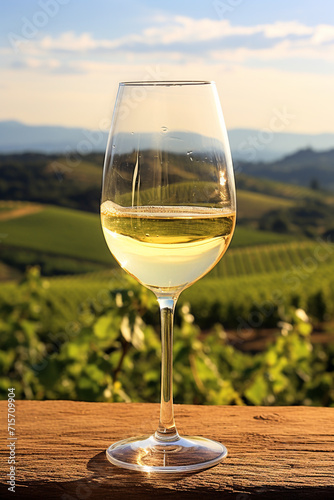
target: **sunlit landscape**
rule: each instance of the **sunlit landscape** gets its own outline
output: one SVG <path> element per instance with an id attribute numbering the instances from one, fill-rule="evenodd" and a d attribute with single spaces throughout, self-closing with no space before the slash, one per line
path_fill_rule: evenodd
<path id="1" fill-rule="evenodd" d="M 2 70 L 0 120 L 0 330 L 1 398 L 6 398 L 8 385 L 14 380 L 19 399 L 65 399 L 89 401 L 158 402 L 160 377 L 160 340 L 158 310 L 153 295 L 128 276 L 111 256 L 103 237 L 99 213 L 104 156 L 118 82 L 130 80 L 215 80 L 225 116 L 235 169 L 237 193 L 237 226 L 226 255 L 208 275 L 181 294 L 175 317 L 175 402 L 195 404 L 284 405 L 334 406 L 334 226 L 333 222 L 334 194 L 333 55 L 334 29 L 329 19 L 333 6 L 321 1 L 317 7 L 284 1 L 269 8 L 264 1 L 244 2 L 131 2 L 96 2 L 103 14 L 97 16 L 91 2 L 55 2 L 54 12 L 21 0 L 3 7 L 0 63 Z M 145 102 L 146 95 L 135 91 L 123 106 L 124 117 Z M 169 176 L 177 178 L 180 163 L 178 146 L 171 141 Z M 132 133 L 139 132 L 149 158 L 151 149 L 145 122 L 134 122 Z M 195 125 L 182 136 L 191 153 L 199 141 Z M 188 164 L 189 184 L 198 165 L 208 161 L 205 153 Z M 135 150 L 118 160 L 131 172 L 135 169 Z M 213 139 L 213 125 L 201 139 L 206 148 Z M 171 126 L 182 128 L 187 118 L 181 115 Z M 181 185 L 186 198 L 189 185 Z"/>

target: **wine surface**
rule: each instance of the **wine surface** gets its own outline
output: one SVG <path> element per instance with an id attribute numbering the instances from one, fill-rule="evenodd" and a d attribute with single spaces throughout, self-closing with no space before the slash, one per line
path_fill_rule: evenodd
<path id="1" fill-rule="evenodd" d="M 131 208 L 121 207 L 107 200 L 101 207 L 102 226 L 106 241 L 111 252 L 119 263 L 121 267 L 143 284 L 154 291 L 163 292 L 180 291 L 203 276 L 215 265 L 225 252 L 233 234 L 235 223 L 235 212 L 225 209 L 221 209 L 201 207 L 162 207 L 148 206 Z"/>

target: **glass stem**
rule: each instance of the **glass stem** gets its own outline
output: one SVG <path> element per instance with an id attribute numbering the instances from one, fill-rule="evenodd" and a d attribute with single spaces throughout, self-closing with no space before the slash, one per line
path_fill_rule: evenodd
<path id="1" fill-rule="evenodd" d="M 161 374 L 161 392 L 160 417 L 159 426 L 155 434 L 156 438 L 162 441 L 171 441 L 179 438 L 175 425 L 173 407 L 173 324 L 175 305 L 178 297 L 158 297 L 161 317 L 161 335 L 162 351 Z"/>

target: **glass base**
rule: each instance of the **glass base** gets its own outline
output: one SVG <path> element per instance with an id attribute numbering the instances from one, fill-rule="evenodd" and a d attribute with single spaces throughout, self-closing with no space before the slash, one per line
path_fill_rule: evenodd
<path id="1" fill-rule="evenodd" d="M 227 456 L 227 450 L 225 446 L 220 443 L 205 438 L 189 436 L 185 438 L 179 437 L 172 441 L 164 441 L 157 439 L 155 435 L 143 436 L 126 439 L 115 443 L 108 448 L 106 452 L 107 457 L 110 462 L 119 467 L 145 472 L 170 473 L 183 473 L 202 470 L 213 466 L 217 464 Z"/>

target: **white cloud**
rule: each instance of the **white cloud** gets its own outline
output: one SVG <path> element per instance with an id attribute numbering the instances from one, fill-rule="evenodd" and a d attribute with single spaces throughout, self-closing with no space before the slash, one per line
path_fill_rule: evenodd
<path id="1" fill-rule="evenodd" d="M 140 33 L 131 33 L 122 37 L 113 39 L 96 39 L 89 33 L 82 33 L 78 35 L 73 32 L 66 32 L 57 37 L 45 36 L 39 40 L 31 41 L 24 45 L 17 60 L 9 65 L 17 70 L 24 68 L 33 68 L 38 72 L 52 71 L 58 73 L 91 73 L 97 68 L 108 68 L 110 64 L 122 63 L 130 65 L 159 63 L 181 65 L 188 63 L 207 64 L 226 64 L 231 68 L 245 63 L 254 65 L 266 62 L 273 68 L 279 61 L 283 63 L 294 58 L 305 62 L 298 67 L 300 72 L 310 62 L 310 72 L 312 72 L 312 61 L 316 60 L 328 64 L 334 62 L 334 26 L 324 24 L 311 27 L 295 21 L 249 26 L 232 25 L 229 20 L 195 19 L 183 16 L 178 16 L 165 18 L 161 16 L 153 21 L 153 26 L 145 29 Z M 247 42 L 247 37 L 258 34 L 269 41 L 264 45 L 258 44 L 256 48 Z M 232 36 L 234 36 L 233 49 L 225 40 Z M 84 53 L 84 58 L 76 58 L 77 53 Z"/>
<path id="2" fill-rule="evenodd" d="M 141 43 L 145 43 L 149 45 L 156 44 L 168 45 L 176 43 L 191 43 L 201 41 L 206 41 L 213 40 L 235 35 L 252 35 L 259 31 L 259 27 L 236 26 L 232 26 L 228 20 L 194 19 L 183 16 L 177 16 L 172 20 L 162 25 L 144 30 L 140 38 Z"/>
<path id="3" fill-rule="evenodd" d="M 45 61 L 39 60 L 41 59 L 31 58 L 27 58 L 25 62 L 27 67 L 33 69 L 40 69 L 53 70 L 59 68 L 61 64 L 59 60 L 53 59 L 49 59 Z"/>
<path id="4" fill-rule="evenodd" d="M 32 40 L 23 45 L 15 62 L 8 65 L 16 69 L 33 67 L 37 71 L 43 72 L 48 70 L 59 73 L 88 73 L 95 64 L 104 64 L 122 62 L 130 64 L 138 63 L 149 64 L 162 61 L 166 64 L 205 63 L 227 63 L 231 65 L 249 63 L 255 65 L 264 61 L 274 68 L 278 61 L 287 61 L 293 59 L 301 59 L 306 67 L 307 61 L 321 61 L 325 64 L 334 62 L 334 26 L 324 24 L 311 27 L 296 21 L 280 22 L 250 26 L 233 25 L 228 19 L 195 19 L 184 16 L 160 16 L 151 21 L 151 26 L 137 33 L 131 33 L 115 39 L 97 39 L 87 32 L 79 34 L 72 32 L 64 32 L 57 37 L 45 36 L 38 40 Z M 257 47 L 251 44 L 247 38 L 257 35 Z M 84 55 L 84 59 L 75 57 L 79 53 Z M 3 56 L 10 59 L 11 55 L 7 53 Z M 229 41 L 233 36 L 233 46 Z"/>
<path id="5" fill-rule="evenodd" d="M 266 38 L 284 38 L 292 35 L 299 36 L 312 35 L 317 33 L 317 28 L 307 26 L 295 21 L 287 22 L 276 22 L 271 24 L 267 24 L 251 26 L 244 26 L 232 25 L 229 20 L 197 19 L 181 16 L 174 16 L 176 17 L 163 19 L 159 17 L 160 25 L 145 29 L 140 35 L 132 35 L 126 36 L 114 41 L 114 46 L 119 48 L 133 42 L 139 42 L 146 45 L 152 45 L 156 44 L 169 45 L 176 43 L 189 43 L 221 39 L 234 36 L 249 36 L 257 34 L 261 34 Z M 323 25 L 320 30 L 330 32 L 334 27 Z"/>
<path id="6" fill-rule="evenodd" d="M 89 33 L 83 33 L 77 37 L 73 32 L 66 32 L 61 34 L 58 38 L 54 38 L 48 35 L 35 44 L 42 50 L 47 51 L 56 51 L 60 50 L 69 51 L 85 51 L 95 49 L 99 43 L 103 43 L 103 41 L 98 42 L 93 39 Z"/>
<path id="7" fill-rule="evenodd" d="M 328 25 L 319 25 L 315 27 L 314 33 L 310 41 L 312 43 L 318 45 L 332 41 L 334 41 L 334 26 Z"/>
<path id="8" fill-rule="evenodd" d="M 279 60 L 286 61 L 290 59 L 311 60 L 320 60 L 330 62 L 334 62 L 334 43 L 326 45 L 326 49 L 322 46 L 307 42 L 299 41 L 285 40 L 276 44 L 272 47 L 263 49 L 250 49 L 246 47 L 242 47 L 231 50 L 230 49 L 216 50 L 210 52 L 210 56 L 213 60 L 228 61 L 236 63 L 242 63 L 251 61 L 266 61 L 274 64 L 274 62 Z"/>
<path id="9" fill-rule="evenodd" d="M 82 33 L 78 36 L 73 32 L 62 33 L 58 38 L 47 36 L 38 41 L 32 42 L 22 49 L 28 51 L 37 50 L 44 52 L 56 51 L 77 52 L 86 52 L 99 50 L 130 51 L 137 45 L 141 45 L 148 48 L 156 49 L 160 46 L 168 47 L 174 44 L 179 44 L 178 50 L 182 51 L 182 44 L 193 44 L 199 42 L 206 42 L 225 39 L 231 37 L 246 37 L 258 34 L 267 39 L 279 38 L 283 39 L 289 36 L 306 37 L 310 45 L 320 45 L 334 39 L 334 25 L 320 25 L 313 27 L 307 26 L 295 21 L 289 22 L 277 22 L 270 24 L 247 26 L 232 25 L 229 20 L 195 19 L 183 16 L 161 18 L 151 27 L 144 29 L 140 34 L 132 33 L 116 39 L 94 39 L 90 33 Z"/>
<path id="10" fill-rule="evenodd" d="M 261 30 L 266 38 L 283 38 L 287 36 L 293 35 L 300 36 L 307 35 L 311 35 L 314 31 L 313 27 L 306 26 L 296 21 L 291 22 L 277 22 L 272 24 L 262 25 L 258 27 L 262 29 Z"/>
<path id="11" fill-rule="evenodd" d="M 274 23 L 270 25 L 262 25 L 250 27 L 238 26 L 232 26 L 228 20 L 212 20 L 206 19 L 198 20 L 177 16 L 172 22 L 174 30 L 170 25 L 148 28 L 141 34 L 131 34 L 114 40 L 95 39 L 88 32 L 77 35 L 72 32 L 63 33 L 57 38 L 45 37 L 38 41 L 27 44 L 25 53 L 31 60 L 37 69 L 47 67 L 56 68 L 56 59 L 49 56 L 55 53 L 59 56 L 59 52 L 81 52 L 86 54 L 86 61 L 69 61 L 65 70 L 69 72 L 72 67 L 74 71 L 88 72 L 96 63 L 103 67 L 103 52 L 100 63 L 93 59 L 93 53 L 107 50 L 115 55 L 122 54 L 123 61 L 131 64 L 135 62 L 150 63 L 157 61 L 180 63 L 187 61 L 202 61 L 239 63 L 268 61 L 271 65 L 275 65 L 275 61 L 286 61 L 290 59 L 334 61 L 334 35 L 334 26 L 326 25 L 320 25 L 313 27 L 308 27 L 296 22 Z M 196 51 L 184 51 L 181 42 L 189 44 L 200 41 L 212 40 L 236 35 L 243 36 L 240 45 L 233 48 L 218 48 L 213 50 L 208 47 L 201 50 L 196 45 Z M 273 39 L 273 45 L 265 48 L 251 48 L 246 45 L 245 37 L 256 33 L 262 33 L 265 38 Z M 43 64 L 37 62 L 38 58 L 53 61 Z M 132 44 L 136 42 L 136 52 L 132 48 Z M 146 45 L 146 48 L 138 48 L 138 44 Z M 296 35 L 296 38 L 285 38 L 289 35 Z M 216 47 L 224 47 L 223 43 Z"/>

